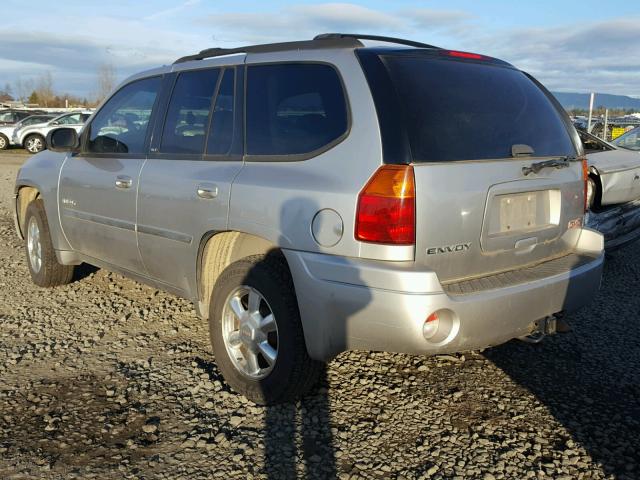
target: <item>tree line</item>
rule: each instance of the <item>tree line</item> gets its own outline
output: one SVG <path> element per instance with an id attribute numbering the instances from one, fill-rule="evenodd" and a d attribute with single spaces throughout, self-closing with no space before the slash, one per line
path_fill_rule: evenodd
<path id="1" fill-rule="evenodd" d="M 96 76 L 95 92 L 90 98 L 77 96 L 67 93 L 58 92 L 54 89 L 52 73 L 48 71 L 37 77 L 25 79 L 19 78 L 12 85 L 7 82 L 0 90 L 0 102 L 10 102 L 15 101 L 36 106 L 49 108 L 74 107 L 78 106 L 93 107 L 99 104 L 112 90 L 116 85 L 116 73 L 114 67 L 109 64 L 103 64 L 97 69 Z"/>

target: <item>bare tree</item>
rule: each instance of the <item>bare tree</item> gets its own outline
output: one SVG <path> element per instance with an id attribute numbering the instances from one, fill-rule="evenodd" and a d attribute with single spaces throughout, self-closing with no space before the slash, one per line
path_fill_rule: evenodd
<path id="1" fill-rule="evenodd" d="M 22 78 L 18 78 L 15 83 L 15 92 L 16 99 L 23 102 L 27 101 L 28 97 L 34 90 L 34 81 L 31 79 L 23 80 Z"/>
<path id="2" fill-rule="evenodd" d="M 47 71 L 38 78 L 36 82 L 36 86 L 35 90 L 37 94 L 39 101 L 44 107 L 48 107 L 53 102 L 55 95 L 53 88 L 53 82 L 51 73 Z"/>
<path id="3" fill-rule="evenodd" d="M 101 102 L 113 90 L 116 85 L 116 73 L 114 68 L 112 64 L 102 64 L 99 68 L 97 74 L 97 86 L 96 99 L 97 103 Z"/>

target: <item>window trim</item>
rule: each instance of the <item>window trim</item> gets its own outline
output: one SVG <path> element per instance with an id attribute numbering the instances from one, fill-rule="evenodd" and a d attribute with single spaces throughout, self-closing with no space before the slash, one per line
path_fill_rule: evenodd
<path id="1" fill-rule="evenodd" d="M 157 74 L 149 76 L 135 79 L 122 85 L 102 104 L 101 108 L 92 114 L 91 122 L 85 124 L 85 126 L 80 137 L 80 151 L 71 156 L 79 156 L 85 158 L 111 158 L 134 159 L 142 159 L 147 158 L 152 139 L 159 102 L 162 93 L 165 74 Z M 106 153 L 90 152 L 86 150 L 92 126 L 98 114 L 102 111 L 112 98 L 125 88 L 137 82 L 151 79 L 160 78 L 160 84 L 152 107 L 147 129 L 144 145 L 142 153 L 122 153 L 112 152 Z"/>
<path id="2" fill-rule="evenodd" d="M 350 135 L 352 127 L 352 112 L 351 105 L 345 83 L 340 71 L 335 64 L 326 61 L 306 60 L 284 60 L 282 61 L 273 61 L 250 63 L 245 64 L 244 75 L 244 89 L 243 96 L 244 100 L 243 111 L 243 161 L 248 162 L 297 162 L 307 160 L 318 156 L 332 149 L 342 142 Z M 331 67 L 337 75 L 342 91 L 346 109 L 346 117 L 347 123 L 345 131 L 338 137 L 327 144 L 319 148 L 309 152 L 297 154 L 247 154 L 247 104 L 248 70 L 254 66 L 277 65 L 300 65 L 298 64 L 317 65 L 325 65 Z"/>

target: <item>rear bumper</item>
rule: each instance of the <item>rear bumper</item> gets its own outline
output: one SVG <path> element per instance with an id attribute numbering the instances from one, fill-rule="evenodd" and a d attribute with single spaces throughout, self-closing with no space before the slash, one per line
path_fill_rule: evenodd
<path id="1" fill-rule="evenodd" d="M 588 303 L 599 289 L 603 262 L 602 235 L 584 228 L 576 250 L 592 258 L 578 267 L 541 279 L 466 295 L 451 296 L 444 291 L 435 272 L 415 269 L 413 264 L 401 262 L 379 262 L 285 250 L 294 281 L 308 350 L 313 359 L 327 360 L 346 350 L 358 349 L 425 354 L 449 353 L 492 346 L 532 332 L 536 321 L 560 311 L 572 311 Z M 425 339 L 422 332 L 424 321 L 434 311 L 445 312 L 444 333 L 429 340 Z"/>

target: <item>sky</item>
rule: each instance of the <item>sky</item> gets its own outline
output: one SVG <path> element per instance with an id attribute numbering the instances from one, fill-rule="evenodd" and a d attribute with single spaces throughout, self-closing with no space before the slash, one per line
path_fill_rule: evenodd
<path id="1" fill-rule="evenodd" d="M 141 70 L 173 62 L 176 58 L 215 46 L 230 47 L 259 43 L 308 39 L 321 32 L 352 32 L 403 37 L 453 49 L 477 52 L 503 59 L 532 74 L 553 91 L 595 92 L 640 96 L 640 2 L 633 0 L 613 2 L 582 0 L 499 1 L 495 0 L 427 1 L 378 1 L 335 3 L 312 1 L 287 2 L 276 0 L 250 1 L 178 0 L 69 0 L 52 2 L 48 0 L 2 0 L 3 24 L 0 34 L 0 90 L 8 81 L 12 86 L 51 72 L 56 91 L 88 98 L 95 94 L 97 73 L 101 64 L 112 64 L 119 80 Z"/>

